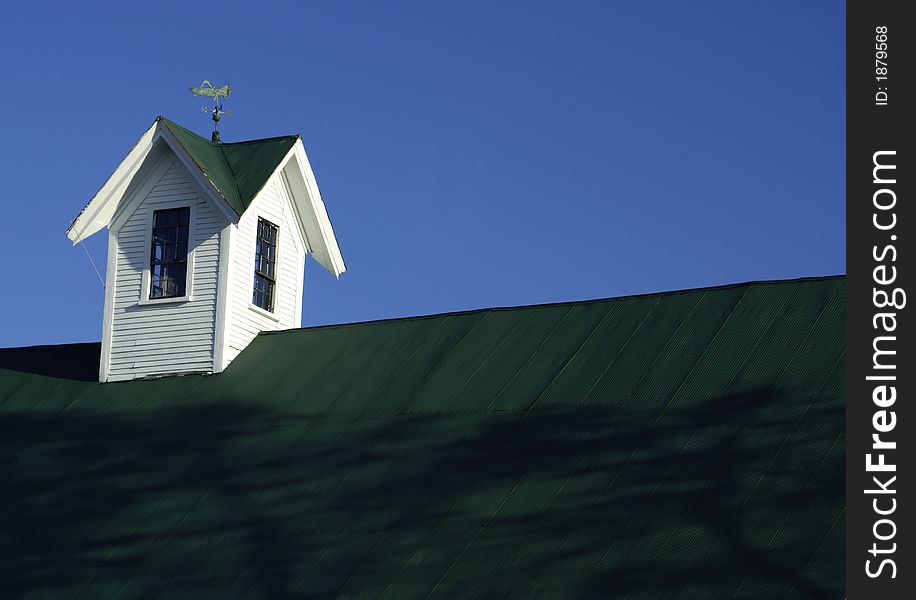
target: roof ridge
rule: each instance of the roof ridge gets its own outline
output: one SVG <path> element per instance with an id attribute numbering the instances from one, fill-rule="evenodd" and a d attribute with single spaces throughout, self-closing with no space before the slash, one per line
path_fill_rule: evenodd
<path id="1" fill-rule="evenodd" d="M 179 129 L 188 134 L 208 143 L 212 143 L 204 137 L 184 127 L 176 122 L 171 120 L 161 115 L 156 119 L 163 122 L 170 127 L 175 127 Z"/>
<path id="2" fill-rule="evenodd" d="M 722 290 L 759 285 L 775 285 L 846 279 L 846 274 L 837 274 L 781 279 L 756 280 L 716 285 L 641 293 L 619 296 L 518 305 L 484 307 L 418 315 L 373 319 L 343 323 L 328 324 L 279 330 L 261 331 L 258 336 L 289 334 L 296 332 L 366 325 L 389 322 L 416 320 L 465 315 L 494 311 L 508 311 L 560 306 L 595 304 L 643 298 L 647 298 L 715 290 Z"/>
<path id="3" fill-rule="evenodd" d="M 300 133 L 271 136 L 262 138 L 226 142 L 220 142 L 216 143 L 194 132 L 164 116 L 161 115 L 156 118 L 171 126 L 174 126 L 208 144 L 214 147 L 221 147 L 233 145 L 249 144 L 291 138 L 302 138 Z"/>
<path id="4" fill-rule="evenodd" d="M 248 140 L 243 140 L 231 142 L 220 142 L 219 145 L 222 146 L 238 145 L 262 142 L 278 140 L 291 138 L 295 139 L 302 138 L 301 134 L 292 134 L 273 136 Z"/>

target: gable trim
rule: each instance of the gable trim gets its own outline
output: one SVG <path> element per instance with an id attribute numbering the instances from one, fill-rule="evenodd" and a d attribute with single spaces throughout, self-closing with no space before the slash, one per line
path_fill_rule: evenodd
<path id="1" fill-rule="evenodd" d="M 209 179 L 205 177 L 196 164 L 158 118 L 141 137 L 103 185 L 77 216 L 67 230 L 67 235 L 74 245 L 96 233 L 105 227 L 111 227 L 115 220 L 118 209 L 118 202 L 122 199 L 134 177 L 145 162 L 157 141 L 161 139 L 167 144 L 179 161 L 199 187 L 230 222 L 238 222 L 238 216 L 227 204 L 225 200 Z"/>
<path id="2" fill-rule="evenodd" d="M 67 237 L 75 244 L 87 238 L 109 224 L 115 208 L 111 208 L 112 214 L 101 220 L 97 218 L 104 209 L 108 208 L 111 198 L 117 195 L 119 191 L 123 194 L 130 181 L 142 164 L 152 147 L 158 122 L 154 122 L 134 145 L 115 170 L 80 212 L 67 229 Z"/>
<path id="3" fill-rule="evenodd" d="M 117 233 L 138 206 L 152 190 L 161 178 L 175 162 L 174 157 L 165 154 L 155 159 L 148 172 L 130 197 L 127 197 L 127 189 L 122 197 L 127 202 L 119 202 L 119 206 L 116 207 L 108 226 L 110 231 Z M 155 147 L 155 141 L 152 146 Z"/>
<path id="4" fill-rule="evenodd" d="M 284 182 L 292 199 L 303 230 L 303 237 L 308 249 L 309 254 L 336 278 L 347 270 L 332 226 L 315 178 L 300 138 L 293 147 L 291 156 L 284 165 L 285 169 L 293 157 L 297 163 L 294 172 L 302 181 L 297 181 L 293 178 L 285 177 Z M 310 231 L 305 217 L 310 217 L 309 221 L 313 223 L 314 229 Z M 284 170 L 284 176 L 288 173 Z"/>

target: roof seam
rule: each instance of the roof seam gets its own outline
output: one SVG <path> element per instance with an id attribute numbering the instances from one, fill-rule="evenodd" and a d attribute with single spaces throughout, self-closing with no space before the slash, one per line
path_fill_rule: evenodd
<path id="1" fill-rule="evenodd" d="M 237 177 L 225 155 L 225 150 L 217 145 L 215 146 L 218 151 L 218 154 L 225 165 L 230 176 L 230 180 L 235 190 L 239 202 L 244 204 L 244 200 L 242 196 L 241 190 L 238 185 Z"/>
<path id="2" fill-rule="evenodd" d="M 811 337 L 827 310 L 833 297 L 833 293 L 831 293 L 822 307 L 812 324 L 807 330 L 805 336 L 795 347 L 791 355 L 774 380 L 776 382 L 781 381 L 792 364 L 795 358 Z M 766 469 L 760 474 L 751 490 L 739 507 L 739 511 L 734 514 L 737 515 L 747 502 L 758 487 L 761 479 L 769 472 L 769 468 L 775 458 L 774 454 L 774 459 L 768 464 Z M 827 374 L 828 378 L 836 366 L 845 356 L 845 348 Z M 827 376 L 818 387 L 817 396 L 821 393 L 827 380 Z M 792 432 L 790 432 L 780 446 L 780 451 L 783 446 L 785 441 Z M 734 444 L 737 443 L 737 438 Z"/>
<path id="3" fill-rule="evenodd" d="M 655 427 L 665 411 L 669 409 L 674 401 L 685 385 L 714 345 L 716 341 L 748 294 L 747 288 L 745 289 L 739 299 L 733 304 L 726 317 L 720 324 L 701 352 L 675 390 L 670 395 L 662 410 L 650 427 Z M 697 305 L 699 305 L 706 293 L 698 300 Z M 684 318 L 682 324 L 686 322 L 690 315 Z M 677 332 L 668 340 L 669 343 Z"/>

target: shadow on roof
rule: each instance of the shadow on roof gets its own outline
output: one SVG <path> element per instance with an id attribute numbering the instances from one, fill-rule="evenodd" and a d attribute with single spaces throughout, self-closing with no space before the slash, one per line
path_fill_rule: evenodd
<path id="1" fill-rule="evenodd" d="M 68 344 L 0 349 L 0 368 L 15 371 L 72 380 L 89 382 L 98 380 L 100 352 L 100 343 L 83 343 L 79 344 Z"/>
<path id="2" fill-rule="evenodd" d="M 509 413 L 413 415 L 356 423 L 304 420 L 259 404 L 230 400 L 129 411 L 0 412 L 0 491 L 0 555 L 0 578 L 13 598 L 35 592 L 64 596 L 80 590 L 95 598 L 124 589 L 123 597 L 212 593 L 213 597 L 378 597 L 394 589 L 396 597 L 454 597 L 477 592 L 482 597 L 556 597 L 569 592 L 578 597 L 668 598 L 695 591 L 695 597 L 837 598 L 842 591 L 842 518 L 844 474 L 842 404 L 815 388 L 760 388 L 710 397 L 674 407 L 608 401 L 596 406 Z"/>

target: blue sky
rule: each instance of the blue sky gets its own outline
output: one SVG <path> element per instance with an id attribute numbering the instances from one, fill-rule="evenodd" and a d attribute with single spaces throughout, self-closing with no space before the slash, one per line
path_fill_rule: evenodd
<path id="1" fill-rule="evenodd" d="M 222 139 L 230 141 L 301 132 L 349 269 L 338 282 L 311 261 L 306 270 L 304 326 L 485 307 L 595 298 L 753 280 L 845 273 L 845 5 L 835 2 L 264 2 L 228 3 L 19 3 L 5 7 L 0 27 L 0 130 L 3 134 L 0 251 L 5 269 L 0 346 L 99 340 L 103 291 L 82 249 L 71 246 L 63 232 L 156 116 L 162 114 L 206 136 L 210 125 L 186 87 L 205 78 L 234 86 Z M 105 231 L 86 242 L 100 269 L 105 264 Z"/>

